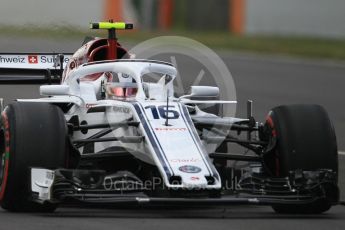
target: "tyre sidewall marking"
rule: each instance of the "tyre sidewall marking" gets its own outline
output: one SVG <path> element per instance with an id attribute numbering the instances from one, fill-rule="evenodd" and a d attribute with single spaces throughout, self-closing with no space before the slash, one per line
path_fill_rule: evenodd
<path id="1" fill-rule="evenodd" d="M 2 125 L 4 129 L 5 143 L 5 150 L 3 154 L 2 152 L 2 157 L 5 157 L 5 161 L 2 169 L 3 171 L 3 176 L 0 187 L 0 201 L 2 201 L 3 200 L 6 188 L 8 176 L 9 164 L 10 144 L 10 138 L 9 125 L 8 118 L 5 112 L 3 112 L 1 116 L 2 120 Z"/>
<path id="2" fill-rule="evenodd" d="M 271 130 L 272 139 L 273 138 L 277 138 L 277 133 L 275 125 L 273 121 L 272 115 L 273 113 L 272 110 L 266 118 L 266 122 L 270 128 Z M 275 155 L 275 176 L 280 176 L 280 163 L 279 154 L 276 146 Z"/>

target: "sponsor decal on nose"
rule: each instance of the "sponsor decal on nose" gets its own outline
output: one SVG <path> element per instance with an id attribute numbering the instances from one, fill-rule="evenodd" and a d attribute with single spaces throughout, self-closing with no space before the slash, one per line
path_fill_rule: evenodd
<path id="1" fill-rule="evenodd" d="M 194 158 L 186 159 L 182 159 L 174 158 L 176 159 L 171 159 L 170 162 L 173 163 L 189 163 L 200 162 L 201 160 L 202 159 Z"/>
<path id="2" fill-rule="evenodd" d="M 36 55 L 28 55 L 28 63 L 31 64 L 38 64 L 38 56 Z"/>
<path id="3" fill-rule="evenodd" d="M 179 169 L 181 172 L 190 173 L 197 173 L 201 172 L 201 168 L 195 166 L 189 165 L 186 165 L 179 167 Z"/>

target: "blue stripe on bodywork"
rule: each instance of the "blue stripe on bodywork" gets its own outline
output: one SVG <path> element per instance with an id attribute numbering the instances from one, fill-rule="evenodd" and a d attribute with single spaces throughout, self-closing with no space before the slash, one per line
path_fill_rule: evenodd
<path id="1" fill-rule="evenodd" d="M 165 172 L 169 179 L 172 175 L 171 172 L 174 172 L 170 169 L 172 168 L 166 164 L 167 161 L 162 148 L 159 143 L 156 136 L 155 135 L 153 130 L 150 130 L 150 127 L 148 123 L 145 118 L 145 111 L 141 110 L 140 108 L 141 104 L 139 107 L 138 103 L 132 103 L 139 117 L 141 123 L 152 145 L 159 160 L 162 165 Z"/>
<path id="2" fill-rule="evenodd" d="M 150 122 L 147 122 L 147 123 L 151 130 L 153 135 L 157 142 L 157 143 L 159 146 L 162 153 L 163 158 L 165 159 L 171 170 L 173 173 L 173 171 L 169 163 L 167 162 L 169 162 L 164 151 L 156 134 L 154 131 L 153 127 L 151 126 Z M 143 112 L 143 114 L 146 118 L 148 121 L 148 118 L 145 112 L 145 111 L 144 107 L 140 104 L 139 104 Z"/>

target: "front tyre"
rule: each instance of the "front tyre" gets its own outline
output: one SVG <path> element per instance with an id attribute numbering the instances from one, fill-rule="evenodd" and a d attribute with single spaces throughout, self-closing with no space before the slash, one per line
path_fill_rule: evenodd
<path id="1" fill-rule="evenodd" d="M 56 206 L 50 203 L 44 204 L 39 204 L 32 201 L 31 200 L 30 167 L 53 169 L 65 167 L 66 163 L 67 147 L 67 128 L 64 116 L 61 110 L 57 107 L 51 104 L 41 103 L 16 102 L 7 106 L 1 115 L 0 138 L 0 148 L 2 160 L 0 164 L 0 201 L 1 207 L 10 211 L 32 211 L 47 212 L 54 211 Z"/>
<path id="2" fill-rule="evenodd" d="M 330 169 L 338 175 L 338 158 L 336 138 L 333 126 L 325 109 L 318 105 L 289 105 L 285 106 L 280 106 L 272 109 L 267 118 L 265 126 L 269 131 L 271 142 L 276 144 L 272 152 L 266 160 L 266 164 L 274 176 L 283 177 L 288 176 L 290 171 L 300 170 L 307 171 L 317 171 L 321 169 Z M 326 197 L 318 200 L 313 203 L 306 205 L 274 205 L 273 208 L 276 212 L 281 213 L 297 214 L 301 213 L 306 214 L 313 214 L 325 212 L 330 209 L 331 205 L 337 201 L 338 197 L 338 189 L 331 187 L 326 192 Z"/>

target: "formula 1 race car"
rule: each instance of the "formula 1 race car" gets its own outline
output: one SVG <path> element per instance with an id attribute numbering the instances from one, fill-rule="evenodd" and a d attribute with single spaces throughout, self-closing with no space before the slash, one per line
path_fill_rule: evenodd
<path id="1" fill-rule="evenodd" d="M 337 144 L 333 126 L 325 110 L 319 105 L 286 105 L 275 107 L 268 114 L 264 123 L 255 122 L 248 102 L 248 118 L 225 117 L 203 111 L 201 104 L 233 104 L 237 101 L 214 100 L 219 94 L 219 88 L 212 86 L 191 86 L 190 94 L 177 97 L 174 93 L 174 80 L 178 72 L 172 64 L 160 61 L 134 59 L 117 41 L 115 30 L 133 28 L 133 24 L 107 22 L 91 23 L 91 29 L 106 29 L 109 35 L 107 39 L 97 38 L 91 39 L 72 55 L 66 54 L 1 54 L 0 73 L 0 83 L 12 84 L 41 83 L 40 94 L 45 97 L 37 99 L 20 99 L 7 105 L 2 112 L 0 134 L 1 163 L 0 172 L 0 200 L 2 208 L 11 211 L 54 211 L 59 204 L 136 205 L 226 206 L 234 204 L 270 205 L 278 213 L 322 213 L 339 202 Z M 236 154 L 228 151 L 228 143 L 236 143 L 252 154 Z M 240 161 L 244 164 L 232 164 Z"/>

